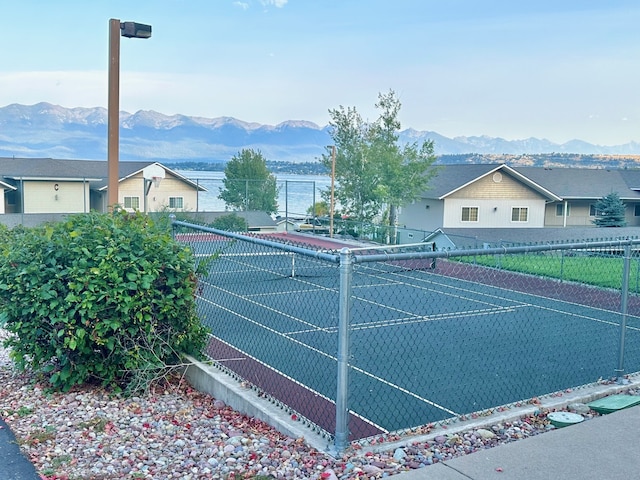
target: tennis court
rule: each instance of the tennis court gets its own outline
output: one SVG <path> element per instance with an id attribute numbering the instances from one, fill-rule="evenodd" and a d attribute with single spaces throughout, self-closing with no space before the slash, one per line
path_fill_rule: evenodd
<path id="1" fill-rule="evenodd" d="M 487 272 L 494 281 L 458 279 L 448 271 L 456 263 L 440 260 L 436 269 L 412 268 L 401 262 L 356 263 L 351 288 L 349 398 L 351 439 L 406 429 L 578 386 L 612 376 L 617 364 L 620 336 L 619 292 L 608 292 L 609 304 L 587 305 L 573 302 L 578 288 L 602 296 L 604 292 L 590 287 L 561 285 L 548 279 L 547 291 L 556 295 L 540 295 L 546 288 L 538 286 L 535 294 L 511 288 L 507 279 L 499 280 L 499 272 Z M 201 315 L 214 336 L 214 358 L 262 390 L 288 404 L 330 433 L 335 426 L 335 414 L 330 411 L 336 395 L 336 378 L 340 290 L 338 265 L 305 255 L 266 248 L 248 252 L 247 245 L 231 240 L 208 242 L 202 239 L 191 244 L 197 258 L 209 258 L 214 251 L 219 254 L 209 265 L 210 275 L 202 282 L 199 297 Z M 640 319 L 634 309 L 626 317 L 626 340 L 629 345 L 639 345 Z M 636 347 L 626 349 L 626 371 L 640 371 L 640 349 Z M 566 293 L 558 294 L 561 288 L 570 288 Z"/>

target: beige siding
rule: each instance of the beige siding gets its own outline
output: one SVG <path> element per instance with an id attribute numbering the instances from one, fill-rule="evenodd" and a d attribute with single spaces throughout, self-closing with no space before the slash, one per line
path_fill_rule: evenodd
<path id="1" fill-rule="evenodd" d="M 501 172 L 497 175 L 492 174 L 482 178 L 451 194 L 442 201 L 430 199 L 422 200 L 411 205 L 403 207 L 401 222 L 410 228 L 432 231 L 440 227 L 451 228 L 542 228 L 545 224 L 545 206 L 546 198 L 531 188 L 505 173 Z M 478 214 L 478 221 L 462 221 L 462 207 L 470 207 L 477 208 Z M 513 208 L 526 209 L 527 215 L 526 221 L 512 221 Z"/>
<path id="2" fill-rule="evenodd" d="M 442 226 L 448 228 L 540 228 L 544 226 L 545 198 L 536 191 L 505 173 L 501 172 L 487 176 L 453 193 L 444 200 L 444 211 Z M 462 221 L 462 211 L 464 207 L 477 208 L 478 216 L 477 221 Z M 513 221 L 512 214 L 514 208 L 521 209 L 526 209 L 527 215 L 526 221 Z"/>
<path id="3" fill-rule="evenodd" d="M 562 202 L 557 202 L 551 203 L 546 206 L 545 219 L 545 226 L 553 227 L 576 226 L 594 226 L 592 222 L 595 217 L 589 216 L 590 209 L 590 205 L 595 203 L 595 201 L 568 201 L 568 215 L 557 215 L 557 207 L 559 203 L 565 204 Z"/>
<path id="4" fill-rule="evenodd" d="M 42 181 L 24 181 L 23 186 L 24 206 L 23 213 L 83 213 L 90 211 L 90 191 L 88 183 L 78 182 Z"/>
<path id="5" fill-rule="evenodd" d="M 500 173 L 484 177 L 473 183 L 453 193 L 447 198 L 464 198 L 487 199 L 537 199 L 542 197 L 539 193 L 504 173 Z"/>
<path id="6" fill-rule="evenodd" d="M 173 209 L 180 211 L 197 211 L 197 192 L 195 188 L 191 186 L 167 172 L 167 177 L 163 179 L 158 187 L 152 185 L 147 196 L 147 211 L 152 212 L 165 210 L 169 208 L 171 197 L 178 198 L 182 198 L 183 208 Z M 141 173 L 119 183 L 119 204 L 124 205 L 125 197 L 139 197 L 139 210 L 144 211 L 144 179 Z"/>
<path id="7" fill-rule="evenodd" d="M 557 208 L 558 202 L 547 205 L 545 215 L 545 226 L 554 227 L 573 227 L 577 226 L 586 227 L 590 226 L 595 227 L 593 223 L 596 217 L 590 215 L 590 206 L 596 204 L 598 200 L 579 200 L 575 201 L 569 201 L 568 215 L 564 218 L 557 215 Z M 640 226 L 640 216 L 635 216 L 635 204 L 631 203 L 625 205 L 625 218 L 627 222 L 627 226 Z"/>
<path id="8" fill-rule="evenodd" d="M 626 206 L 626 214 L 627 226 L 640 226 L 640 215 L 637 216 L 636 215 L 636 203 L 631 203 Z M 638 206 L 639 211 L 637 212 L 640 214 L 640 202 Z"/>

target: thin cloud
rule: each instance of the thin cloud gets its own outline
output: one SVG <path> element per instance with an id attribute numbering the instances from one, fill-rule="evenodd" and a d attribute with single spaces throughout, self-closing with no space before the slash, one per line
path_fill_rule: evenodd
<path id="1" fill-rule="evenodd" d="M 288 0 L 260 0 L 260 3 L 265 7 L 271 6 L 275 6 L 277 8 L 281 8 L 285 6 L 287 4 Z"/>
<path id="2" fill-rule="evenodd" d="M 249 4 L 245 2 L 238 1 L 234 1 L 236 2 L 233 2 L 233 5 L 240 8 L 245 11 L 249 8 Z"/>

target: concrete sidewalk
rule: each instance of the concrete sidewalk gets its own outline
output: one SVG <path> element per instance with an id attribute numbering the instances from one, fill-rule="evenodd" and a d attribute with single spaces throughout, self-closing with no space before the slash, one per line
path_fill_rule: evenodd
<path id="1" fill-rule="evenodd" d="M 500 446 L 481 451 L 423 468 L 400 474 L 397 480 L 424 480 L 428 479 L 449 480 L 485 480 L 489 479 L 512 480 L 546 480 L 551 479 L 574 480 L 626 480 L 640 477 L 640 406 L 635 406 L 580 423 Z"/>

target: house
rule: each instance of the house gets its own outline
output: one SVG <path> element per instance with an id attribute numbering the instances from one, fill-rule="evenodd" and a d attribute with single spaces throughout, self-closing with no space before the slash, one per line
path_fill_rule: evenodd
<path id="1" fill-rule="evenodd" d="M 17 189 L 16 187 L 6 182 L 0 181 L 0 189 L 2 193 L 2 199 L 10 198 L 14 197 L 16 193 L 14 193 Z M 4 214 L 6 210 L 7 206 L 5 200 L 0 203 L 0 214 Z"/>
<path id="2" fill-rule="evenodd" d="M 531 229 L 581 227 L 594 228 L 593 221 L 598 213 L 595 206 L 598 200 L 613 192 L 617 193 L 625 205 L 627 226 L 640 227 L 640 171 L 599 169 L 526 167 L 511 167 L 505 164 L 461 164 L 439 166 L 436 175 L 430 180 L 430 187 L 416 202 L 403 206 L 399 215 L 399 224 L 407 228 L 426 232 L 473 229 Z"/>
<path id="3" fill-rule="evenodd" d="M 0 186 L 3 190 L 2 214 L 63 214 L 88 212 L 92 210 L 103 212 L 107 211 L 107 161 L 65 160 L 46 158 L 6 158 L 0 158 Z M 206 189 L 174 171 L 155 162 L 134 162 L 120 161 L 119 166 L 119 204 L 129 211 L 140 210 L 150 212 L 166 209 L 177 211 L 198 211 L 198 193 Z M 156 185 L 151 185 L 145 196 L 145 189 L 148 185 L 143 176 L 143 170 L 151 166 L 164 170 L 164 178 Z"/>

